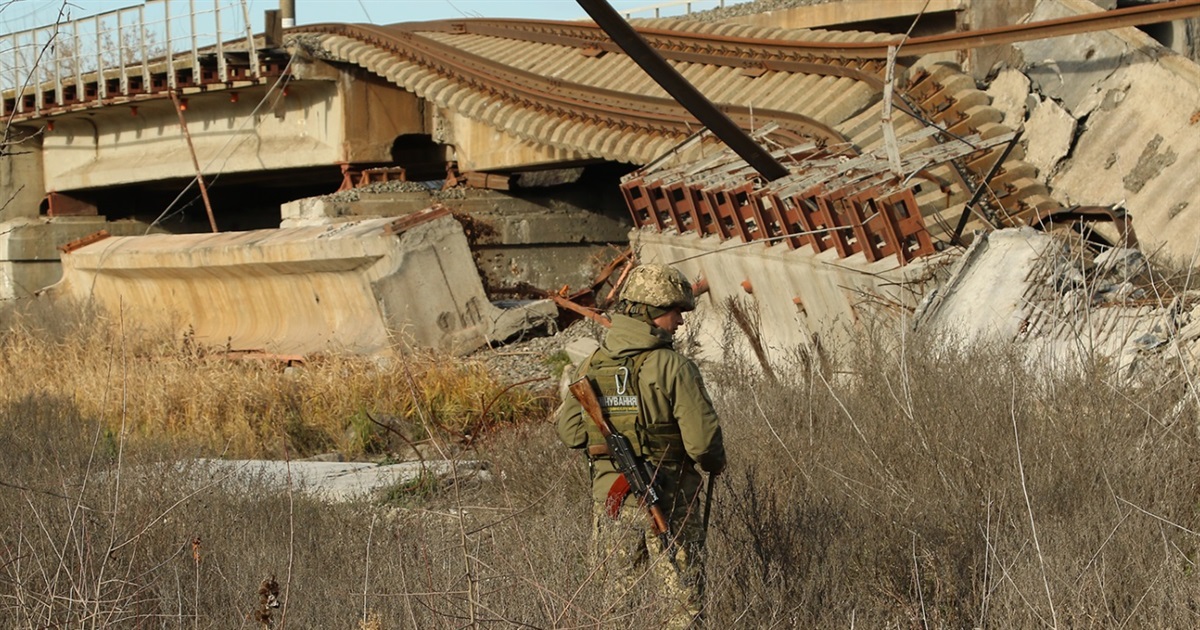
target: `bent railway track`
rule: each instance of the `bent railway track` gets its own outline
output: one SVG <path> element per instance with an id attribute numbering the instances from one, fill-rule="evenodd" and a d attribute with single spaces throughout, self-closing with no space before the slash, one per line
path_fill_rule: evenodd
<path id="1" fill-rule="evenodd" d="M 751 129 L 779 125 L 766 139 L 783 147 L 813 143 L 830 153 L 851 156 L 877 151 L 885 145 L 884 118 L 890 118 L 897 138 L 915 138 L 930 126 L 939 133 L 921 135 L 910 151 L 969 137 L 993 139 L 1010 132 L 973 80 L 950 65 L 927 61 L 928 54 L 1200 15 L 1200 0 L 1177 1 L 986 30 L 910 39 L 903 43 L 894 96 L 885 103 L 887 50 L 901 43 L 897 36 L 877 33 L 777 29 L 716 22 L 705 23 L 664 19 L 635 21 L 641 34 L 690 81 L 742 128 Z M 563 155 L 647 165 L 701 129 L 698 122 L 639 69 L 600 29 L 591 23 L 480 19 L 411 23 L 384 26 L 329 24 L 292 28 L 287 35 L 315 56 L 360 66 L 446 111 L 490 125 L 522 140 L 556 149 Z M 983 196 L 995 224 L 1028 222 L 1056 207 L 1017 146 L 998 167 L 999 147 L 919 171 L 916 199 L 933 235 L 945 235 L 979 188 L 988 185 L 993 193 Z M 74 86 L 72 103 L 50 103 L 46 110 L 57 114 L 99 105 L 85 97 L 98 91 Z M 154 84 L 141 87 L 137 98 L 154 98 Z M 14 122 L 39 116 L 15 115 Z M 112 79 L 92 76 L 85 83 Z M 5 99 L 30 98 L 25 92 Z"/>
<path id="2" fill-rule="evenodd" d="M 827 65 L 826 60 L 877 62 L 886 60 L 889 46 L 902 43 L 906 55 L 913 56 L 991 46 L 1190 18 L 1200 15 L 1200 0 L 1175 0 L 1042 21 L 905 39 L 898 35 L 871 42 L 829 39 L 836 32 L 803 30 L 781 31 L 781 37 L 764 39 L 749 33 L 754 27 L 722 22 L 706 22 L 710 30 L 704 33 L 680 33 L 674 26 L 680 20 L 668 19 L 638 20 L 639 32 L 667 58 L 679 61 L 714 63 L 721 59 L 743 59 L 747 63 L 779 63 L 773 69 L 807 72 L 803 63 L 813 68 L 824 65 L 836 73 L 843 64 Z M 611 52 L 621 52 L 603 31 L 592 23 L 499 19 L 449 20 L 423 23 L 418 26 L 423 31 L 439 30 L 575 46 L 588 46 Z M 670 28 L 654 27 L 666 23 Z"/>
<path id="3" fill-rule="evenodd" d="M 1031 223 L 1058 209 L 1033 167 L 1021 161 L 1022 149 L 983 142 L 1011 132 L 972 79 L 949 65 L 923 62 L 927 54 L 1169 20 L 1200 14 L 1200 0 L 1178 0 L 1167 3 L 970 32 L 910 39 L 872 33 L 772 29 L 735 24 L 661 20 L 637 21 L 641 35 L 736 123 L 749 130 L 769 121 L 780 128 L 768 138 L 788 147 L 814 142 L 823 157 L 878 151 L 885 142 L 884 118 L 892 119 L 895 136 L 915 138 L 928 126 L 938 130 L 906 148 L 912 152 L 969 137 L 980 139 L 980 148 L 913 174 L 930 185 L 913 187 L 914 200 L 930 233 L 944 241 L 955 238 L 969 212 L 968 201 L 982 203 L 978 218 L 993 226 Z M 316 35 L 323 54 L 361 66 L 442 107 L 495 126 L 522 139 L 604 159 L 647 164 L 696 131 L 699 122 L 655 84 L 594 23 L 480 19 L 376 26 L 320 25 L 290 31 Z M 791 203 L 779 198 L 721 210 L 696 188 L 685 210 L 663 201 L 668 194 L 637 180 L 639 202 L 626 193 L 637 225 L 748 238 L 783 233 L 784 218 L 764 217 L 762 212 Z M 890 102 L 884 103 L 888 50 L 900 46 L 906 62 Z M 680 179 L 671 185 L 680 199 L 688 185 Z M 734 179 L 728 185 L 748 195 L 753 191 Z"/>
<path id="4" fill-rule="evenodd" d="M 735 68 L 752 77 L 775 73 L 849 79 L 882 92 L 889 46 L 902 45 L 904 57 L 914 58 L 929 54 L 1127 26 L 1133 26 L 1200 15 L 1200 0 L 1177 1 L 1031 23 L 903 40 L 900 36 L 826 31 L 766 29 L 727 23 L 700 23 L 665 20 L 639 20 L 641 35 L 667 59 L 683 65 Z M 540 44 L 589 57 L 623 53 L 600 28 L 591 23 L 530 20 L 497 20 L 479 19 L 400 24 L 387 27 L 344 25 L 320 25 L 293 30 L 340 35 L 372 44 L 479 85 L 512 90 L 518 99 L 537 100 L 533 105 L 554 108 L 568 117 L 588 117 L 615 125 L 630 125 L 653 131 L 693 129 L 697 123 L 663 93 L 652 94 L 587 84 L 581 74 L 523 70 L 514 63 L 500 63 L 486 55 L 459 46 L 458 42 L 471 38 Z M 769 108 L 758 105 L 758 118 L 769 118 L 785 128 L 808 137 L 844 141 L 824 120 L 783 108 Z M 754 120 L 753 107 L 715 94 L 710 97 L 723 104 L 730 117 L 747 128 Z M 625 110 L 625 116 L 609 118 L 612 107 Z M 573 56 L 564 54 L 560 60 L 570 62 Z"/>
<path id="5" fill-rule="evenodd" d="M 441 107 L 498 128 L 524 140 L 597 158 L 645 165 L 699 130 L 699 123 L 623 54 L 594 44 L 597 28 L 578 24 L 511 21 L 470 21 L 388 26 L 323 25 L 291 31 L 316 37 L 308 43 L 322 56 L 360 66 Z M 899 137 L 912 137 L 931 125 L 942 133 L 925 135 L 910 151 L 971 135 L 987 140 L 1009 132 L 974 81 L 948 65 L 914 64 L 893 101 L 885 105 L 881 62 L 856 58 L 797 61 L 783 69 L 762 69 L 762 59 L 749 58 L 761 68 L 751 70 L 745 50 L 722 44 L 735 29 L 737 41 L 781 42 L 783 37 L 828 39 L 840 46 L 894 41 L 893 36 L 870 33 L 795 32 L 751 27 L 676 22 L 677 49 L 689 49 L 669 56 L 679 71 L 740 125 L 750 130 L 771 123 L 780 127 L 767 138 L 783 147 L 813 143 L 834 154 L 850 156 L 879 149 L 885 141 L 880 122 L 889 104 L 909 115 L 896 117 L 895 130 Z M 1000 151 L 989 150 L 957 166 L 944 164 L 921 170 L 920 178 L 933 184 L 918 190 L 916 201 L 936 234 L 948 234 L 967 200 L 974 194 Z M 1010 217 L 1033 216 L 1055 205 L 1017 149 L 993 177 L 1002 188 L 994 213 Z M 663 228 L 662 221 L 647 219 L 648 224 Z M 668 30 L 655 29 L 661 39 Z M 706 32 L 713 27 L 726 34 Z"/>
<path id="6" fill-rule="evenodd" d="M 559 70 L 570 69 L 570 62 L 587 61 L 589 57 L 559 46 L 540 42 L 414 30 L 405 25 L 386 27 L 351 25 L 325 25 L 304 30 L 323 34 L 321 45 L 330 54 L 380 73 L 402 86 L 419 92 L 427 80 L 430 94 L 449 89 L 457 93 L 464 88 L 488 95 L 492 101 L 514 104 L 541 115 L 551 115 L 562 121 L 573 121 L 640 133 L 665 134 L 676 139 L 698 131 L 699 122 L 646 78 L 638 81 L 638 89 L 625 89 L 586 77 L 567 76 Z M 773 121 L 802 138 L 819 138 L 829 142 L 847 142 L 846 138 L 822 121 L 792 110 L 754 110 L 753 106 L 723 102 L 723 110 L 744 128 L 753 126 L 755 116 Z M 547 56 L 547 49 L 567 63 L 548 73 L 536 65 Z M 415 66 L 395 67 L 396 60 L 406 60 Z M 448 107 L 455 108 L 452 95 L 444 97 Z M 429 80 L 428 73 L 438 76 L 444 83 Z M 497 39 L 505 50 L 496 50 Z M 622 75 L 629 75 L 627 67 L 620 70 Z"/>

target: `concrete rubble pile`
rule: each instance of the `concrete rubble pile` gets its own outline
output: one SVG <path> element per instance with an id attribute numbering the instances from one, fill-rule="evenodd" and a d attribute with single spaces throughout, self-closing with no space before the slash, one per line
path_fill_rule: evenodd
<path id="1" fill-rule="evenodd" d="M 929 294 L 914 314 L 913 327 L 938 336 L 948 348 L 976 344 L 1018 344 L 1032 369 L 1055 374 L 1078 372 L 1100 366 L 1119 383 L 1160 379 L 1165 371 L 1180 369 L 1195 371 L 1200 353 L 1200 290 L 1177 289 L 1151 267 L 1139 249 L 1115 247 L 1098 254 L 1080 244 L 1078 237 L 1018 227 L 981 235 L 957 262 L 947 282 Z"/>
<path id="2" fill-rule="evenodd" d="M 1165 48 L 1140 29 L 1122 29 L 1014 44 L 1010 61 L 993 69 L 995 75 L 988 89 L 995 107 L 1005 112 L 1004 123 L 1013 128 L 1024 127 L 1028 145 L 1026 160 L 1035 165 L 1060 202 L 1087 205 L 1120 204 L 1130 209 L 1143 249 L 1191 265 L 1200 245 L 1200 170 L 1195 167 L 1200 158 L 1200 65 Z M 1087 0 L 1042 0 L 1024 21 L 1038 21 L 1101 10 Z M 1177 28 L 1185 22 L 1163 25 Z"/>
<path id="3" fill-rule="evenodd" d="M 713 290 L 702 301 L 695 325 L 702 355 L 718 359 L 740 344 L 740 354 L 766 367 L 785 365 L 797 347 L 808 354 L 826 350 L 876 316 L 912 318 L 915 326 L 958 343 L 1017 342 L 1033 364 L 1054 371 L 1109 361 L 1114 375 L 1126 382 L 1166 370 L 1195 368 L 1200 332 L 1200 293 L 1164 281 L 1142 253 L 1181 267 L 1194 266 L 1200 247 L 1200 222 L 1190 216 L 1200 209 L 1200 105 L 1200 66 L 1164 48 L 1139 29 L 1124 29 L 1015 44 L 1006 62 L 993 68 L 988 93 L 1006 128 L 1023 130 L 1023 159 L 1037 168 L 1037 176 L 1068 213 L 1079 205 L 1107 208 L 1129 222 L 1085 216 L 1085 226 L 1050 232 L 1017 226 L 977 233 L 968 249 L 950 247 L 914 258 L 907 266 L 885 265 L 860 253 L 837 261 L 830 252 L 718 242 L 717 230 L 692 229 L 687 216 L 671 217 L 656 227 L 652 215 L 633 236 L 644 258 L 679 264 L 690 276 L 705 276 Z M 1039 21 L 1101 9 L 1085 0 L 1042 0 L 1023 21 Z M 652 210 L 655 203 L 631 199 L 631 212 Z M 1092 234 L 1095 248 L 1082 247 L 1077 230 Z M 748 326 L 735 316 L 738 310 L 751 313 Z M 1137 239 L 1126 240 L 1125 229 L 1137 228 Z M 751 220 L 769 239 L 770 226 Z M 668 177 L 660 187 L 673 190 Z"/>
<path id="4" fill-rule="evenodd" d="M 954 343 L 1018 341 L 1032 363 L 1053 370 L 1080 368 L 1096 360 L 1109 362 L 1112 373 L 1122 382 L 1164 378 L 1164 371 L 1196 369 L 1200 340 L 1200 292 L 1189 288 L 1186 273 L 1179 283 L 1163 280 L 1168 273 L 1145 260 L 1144 251 L 1171 267 L 1193 268 L 1200 248 L 1200 224 L 1193 215 L 1200 210 L 1200 104 L 1200 65 L 1166 49 L 1141 30 L 1128 28 L 1015 44 L 1009 62 L 996 67 L 987 90 L 1007 126 L 1025 129 L 1026 156 L 1063 204 L 1116 204 L 1129 208 L 1130 223 L 1137 230 L 1138 248 L 1121 248 L 1122 236 L 1113 224 L 1093 223 L 1087 227 L 1117 246 L 1095 254 L 1061 237 L 1025 228 L 984 234 L 963 254 L 949 280 L 926 298 L 915 314 L 916 327 L 945 333 Z M 1086 0 L 1042 0 L 1024 21 L 1031 22 L 1102 10 Z"/>

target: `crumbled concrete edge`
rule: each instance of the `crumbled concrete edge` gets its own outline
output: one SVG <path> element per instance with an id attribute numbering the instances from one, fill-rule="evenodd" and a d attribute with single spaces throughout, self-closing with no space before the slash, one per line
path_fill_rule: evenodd
<path id="1" fill-rule="evenodd" d="M 181 470 L 190 473 L 196 482 L 234 493 L 294 492 L 331 503 L 380 500 L 391 488 L 420 479 L 424 475 L 432 475 L 442 482 L 485 481 L 492 479 L 486 462 L 471 460 L 413 461 L 382 465 L 368 462 L 346 462 L 200 459 L 180 465 Z"/>
<path id="2" fill-rule="evenodd" d="M 969 273 L 974 263 L 984 255 L 988 247 L 988 234 L 979 232 L 960 258 L 955 264 L 949 276 L 943 285 L 931 289 L 920 302 L 915 310 L 912 318 L 911 327 L 915 330 L 919 329 L 937 317 L 938 313 L 945 302 L 956 294 L 958 288 Z"/>

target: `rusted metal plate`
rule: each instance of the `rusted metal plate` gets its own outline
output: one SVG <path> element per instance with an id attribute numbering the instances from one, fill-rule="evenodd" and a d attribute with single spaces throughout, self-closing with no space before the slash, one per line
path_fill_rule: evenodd
<path id="1" fill-rule="evenodd" d="M 90 202 L 59 192 L 49 192 L 46 197 L 46 211 L 48 216 L 53 217 L 84 216 L 96 216 L 98 212 L 96 205 Z"/>
<path id="2" fill-rule="evenodd" d="M 92 234 L 73 240 L 58 247 L 58 251 L 68 254 L 80 248 L 110 237 L 112 235 L 106 230 L 101 230 Z"/>

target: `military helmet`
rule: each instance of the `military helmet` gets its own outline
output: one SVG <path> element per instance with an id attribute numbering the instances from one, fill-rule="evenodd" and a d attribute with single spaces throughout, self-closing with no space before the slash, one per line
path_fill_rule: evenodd
<path id="1" fill-rule="evenodd" d="M 691 283 L 681 271 L 667 265 L 654 263 L 647 263 L 634 268 L 630 273 L 620 294 L 619 299 L 665 309 L 678 308 L 682 311 L 690 311 L 695 309 L 695 300 Z"/>

